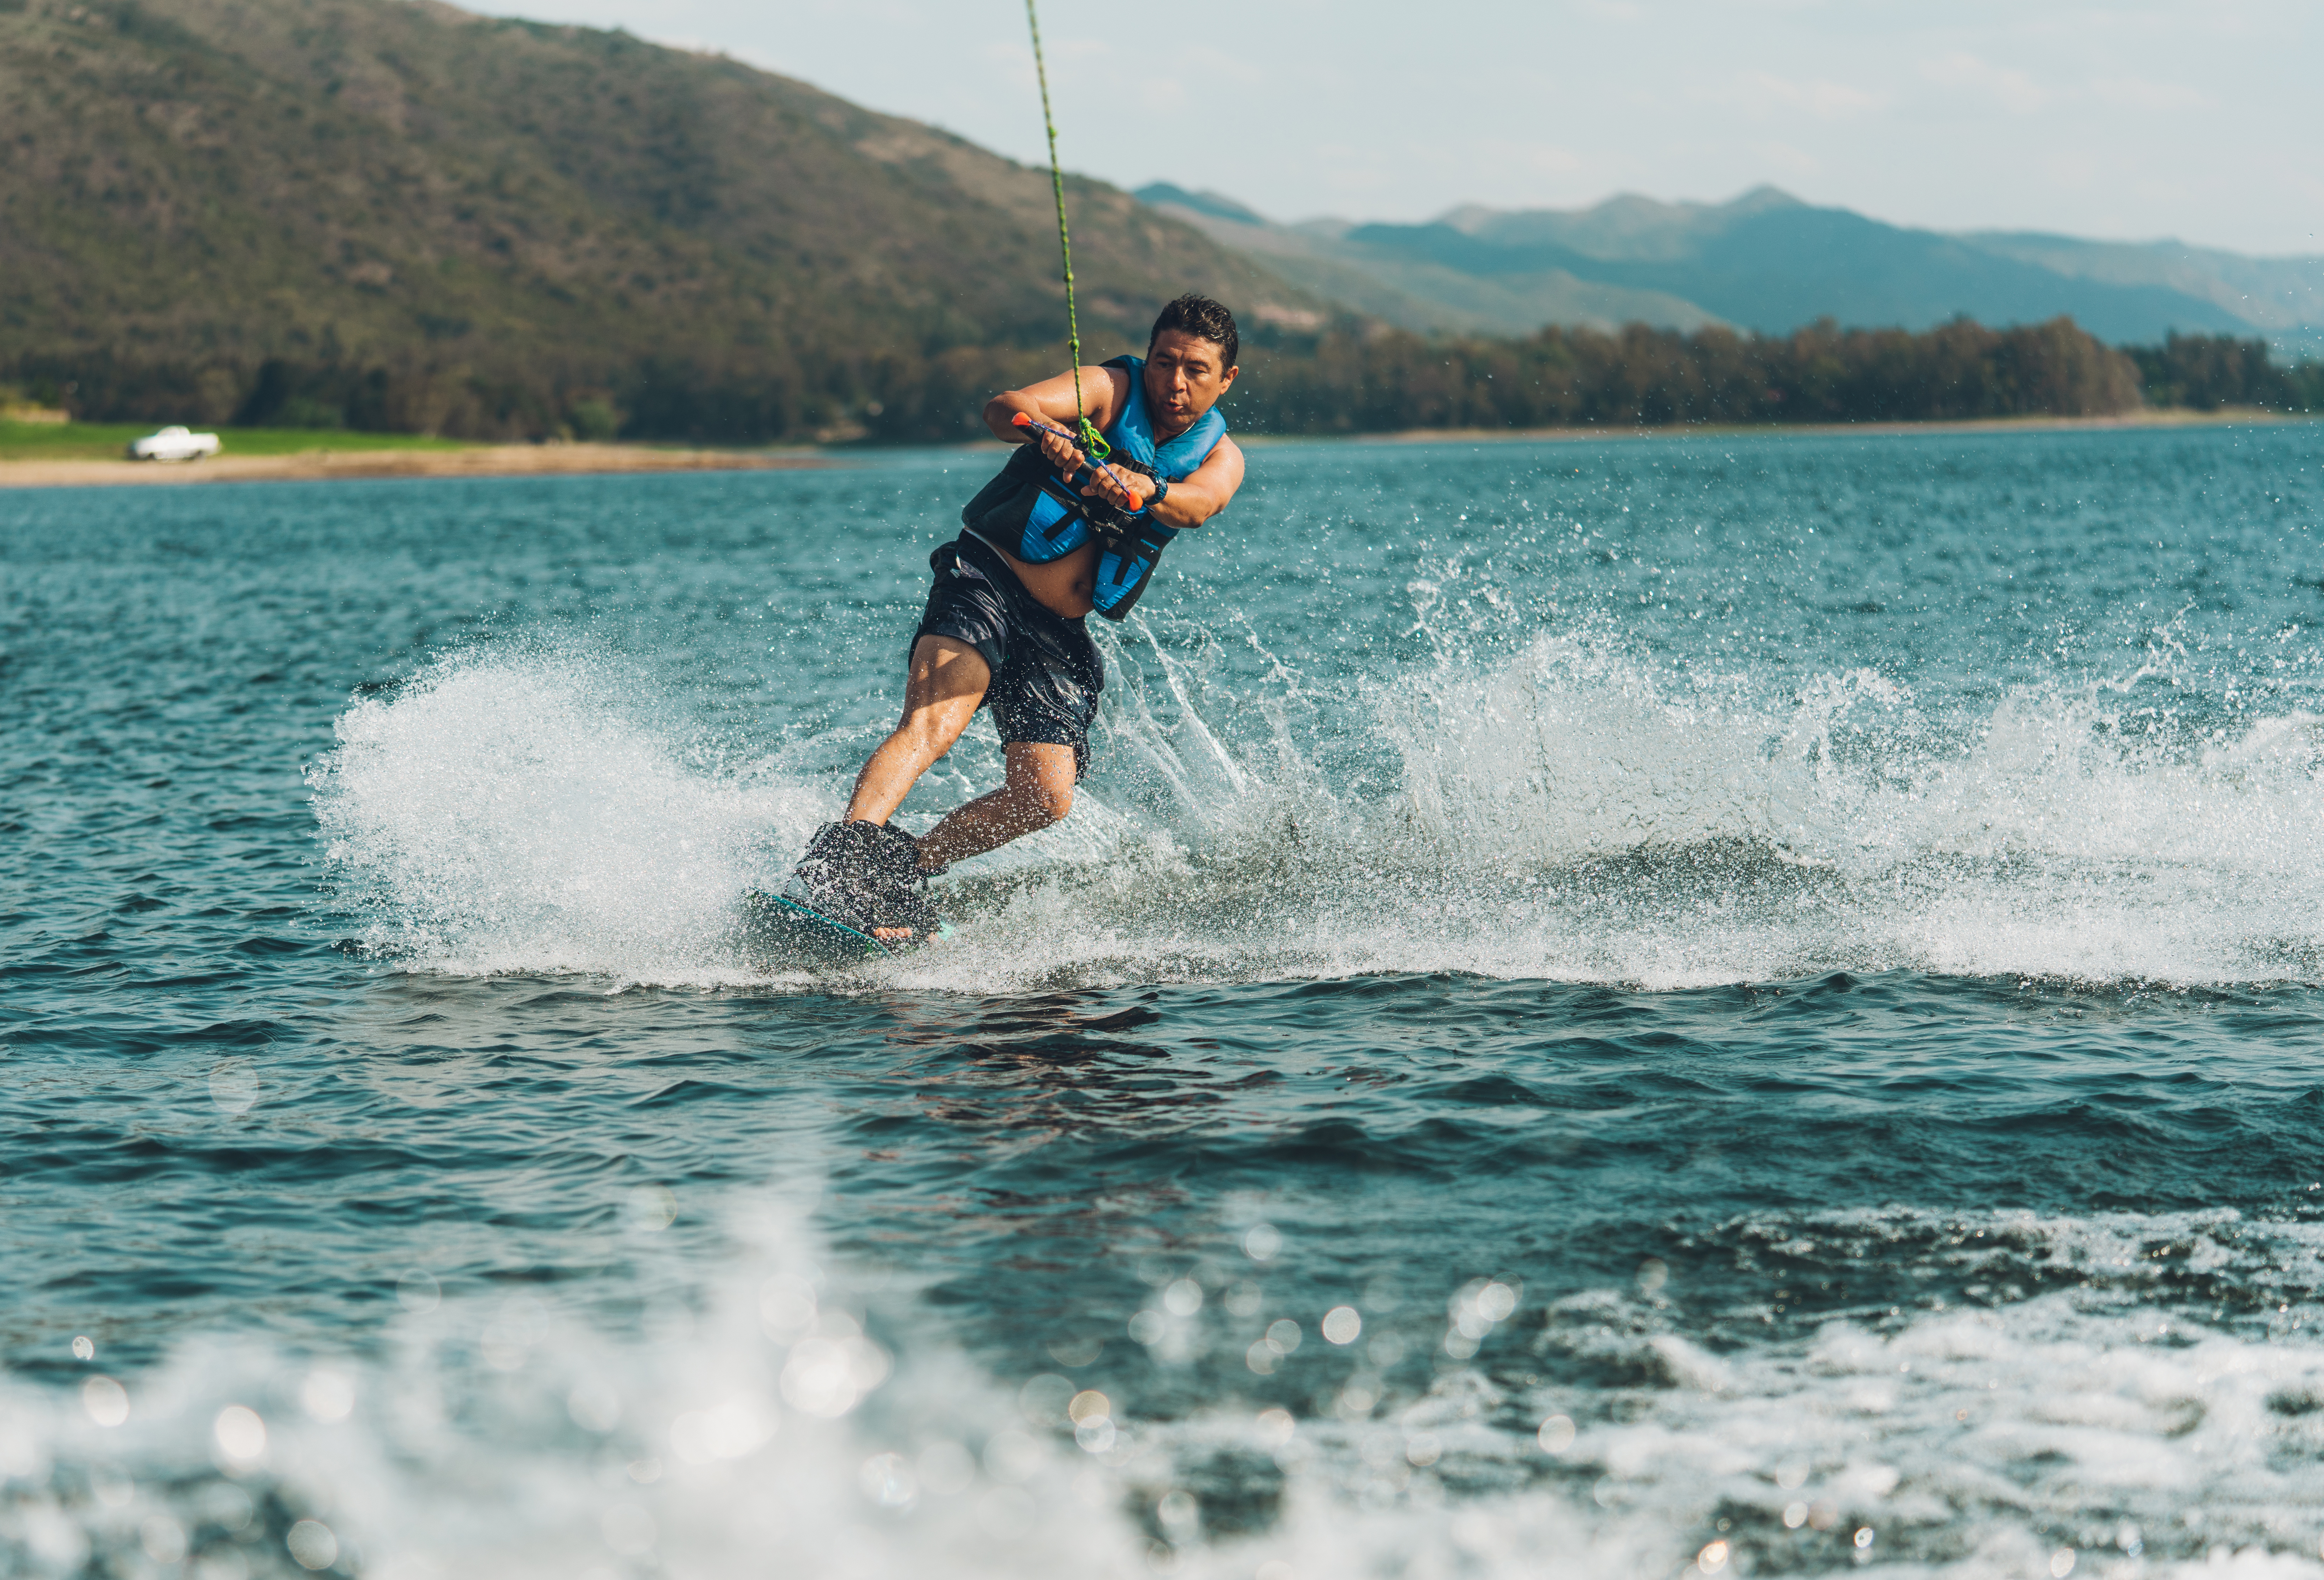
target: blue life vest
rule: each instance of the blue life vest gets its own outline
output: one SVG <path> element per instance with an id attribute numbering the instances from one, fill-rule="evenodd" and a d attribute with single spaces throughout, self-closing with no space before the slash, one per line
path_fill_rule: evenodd
<path id="1" fill-rule="evenodd" d="M 1086 468 L 1071 480 L 1059 477 L 1035 446 L 1020 446 L 1002 469 L 963 510 L 963 523 L 977 536 L 1032 565 L 1054 562 L 1095 538 L 1101 548 L 1093 600 L 1100 614 L 1122 620 L 1143 590 L 1176 530 L 1155 521 L 1148 511 L 1127 512 L 1078 492 L 1091 479 Z M 1227 432 L 1227 424 L 1213 408 L 1184 433 L 1157 446 L 1143 395 L 1142 358 L 1123 356 L 1102 364 L 1129 372 L 1129 397 L 1102 435 L 1113 448 L 1109 463 L 1176 483 L 1204 464 Z"/>

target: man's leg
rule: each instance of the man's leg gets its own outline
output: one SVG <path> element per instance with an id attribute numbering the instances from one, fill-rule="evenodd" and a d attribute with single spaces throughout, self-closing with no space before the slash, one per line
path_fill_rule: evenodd
<path id="1" fill-rule="evenodd" d="M 992 672 L 984 658 L 969 644 L 954 638 L 932 635 L 918 639 L 911 653 L 903 718 L 897 730 L 875 750 L 860 773 L 844 818 L 884 824 L 918 780 L 964 730 L 990 685 Z"/>
<path id="2" fill-rule="evenodd" d="M 1004 787 L 956 808 L 918 841 L 922 866 L 930 871 L 982 853 L 1062 820 L 1072 808 L 1076 774 L 1075 751 L 1071 746 L 1041 742 L 1015 741 L 1005 743 L 1006 772 Z"/>

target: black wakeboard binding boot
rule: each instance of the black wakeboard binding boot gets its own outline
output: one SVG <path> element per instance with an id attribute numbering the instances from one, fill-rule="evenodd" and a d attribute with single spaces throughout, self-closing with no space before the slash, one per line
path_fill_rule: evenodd
<path id="1" fill-rule="evenodd" d="M 822 914 L 865 932 L 892 929 L 908 929 L 913 937 L 881 941 L 891 945 L 922 942 L 937 933 L 940 923 L 926 896 L 927 876 L 920 870 L 915 837 L 894 825 L 855 821 L 830 822 L 818 829 L 793 875 L 803 897 Z"/>

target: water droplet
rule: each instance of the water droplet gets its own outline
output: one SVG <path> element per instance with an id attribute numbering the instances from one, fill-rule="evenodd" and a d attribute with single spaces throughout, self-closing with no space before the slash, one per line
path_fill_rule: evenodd
<path id="1" fill-rule="evenodd" d="M 213 1102 L 219 1110 L 230 1116 L 242 1116 L 254 1107 L 260 1094 L 260 1085 L 254 1069 L 244 1060 L 228 1060 L 215 1066 L 208 1076 L 208 1088 Z"/>
<path id="2" fill-rule="evenodd" d="M 318 1368 L 309 1373 L 301 1389 L 301 1401 L 308 1413 L 318 1421 L 334 1422 L 345 1419 L 352 1411 L 355 1398 L 353 1384 L 346 1375 L 335 1371 Z"/>
<path id="3" fill-rule="evenodd" d="M 645 1233 L 659 1233 L 668 1228 L 676 1219 L 678 1208 L 676 1194 L 667 1187 L 656 1184 L 639 1187 L 631 1193 L 627 1203 L 629 1220 L 634 1228 Z"/>
<path id="4" fill-rule="evenodd" d="M 264 1454 L 268 1438 L 265 1425 L 256 1412 L 244 1406 L 234 1405 L 220 1411 L 214 1423 L 214 1435 L 220 1448 L 229 1458 L 240 1462 L 254 1461 Z"/>
<path id="5" fill-rule="evenodd" d="M 188 1548 L 184 1529 L 174 1520 L 161 1513 L 146 1517 L 140 1526 L 141 1546 L 153 1563 L 165 1566 L 178 1563 L 185 1557 Z"/>
<path id="6" fill-rule="evenodd" d="M 876 1455 L 866 1460 L 859 1473 L 859 1484 L 866 1496 L 883 1507 L 904 1508 L 918 1500 L 918 1484 L 912 1465 L 900 1454 L 888 1452 Z"/>
<path id="7" fill-rule="evenodd" d="M 1045 1347 L 1050 1357 L 1059 1364 L 1071 1368 L 1077 1368 L 1090 1364 L 1103 1352 L 1104 1341 L 1101 1337 L 1088 1336 L 1051 1341 Z"/>
<path id="8" fill-rule="evenodd" d="M 415 1269 L 404 1272 L 399 1279 L 397 1287 L 398 1298 L 405 1309 L 418 1315 L 434 1311 L 441 1302 L 440 1287 L 435 1278 L 424 1271 Z"/>
<path id="9" fill-rule="evenodd" d="M 83 1387 L 82 1397 L 85 1410 L 97 1425 L 106 1428 L 118 1427 L 127 1419 L 130 1408 L 129 1398 L 122 1385 L 111 1378 L 100 1375 L 89 1378 Z"/>
<path id="10" fill-rule="evenodd" d="M 297 1520 L 288 1534 L 285 1543 L 293 1558 L 302 1566 L 311 1571 L 328 1568 L 338 1558 L 339 1544 L 336 1536 L 327 1525 L 311 1519 Z"/>

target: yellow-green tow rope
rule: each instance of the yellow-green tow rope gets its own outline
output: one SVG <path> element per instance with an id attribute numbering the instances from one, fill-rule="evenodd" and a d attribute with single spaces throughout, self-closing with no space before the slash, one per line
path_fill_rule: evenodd
<path id="1" fill-rule="evenodd" d="M 1093 460 L 1102 461 L 1110 455 L 1110 447 L 1087 419 L 1079 373 L 1081 363 L 1070 242 L 1055 127 L 1047 82 L 1035 0 L 1025 0 L 1040 91 L 1052 174 L 1053 191 L 1058 225 L 1069 326 L 1069 349 L 1076 403 L 1076 428 L 1084 451 Z"/>

